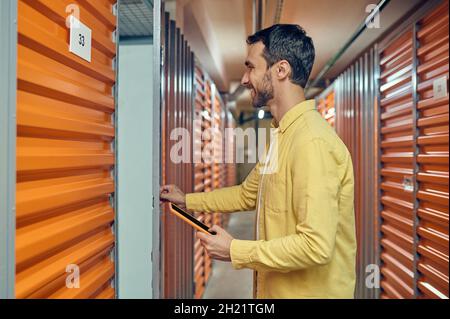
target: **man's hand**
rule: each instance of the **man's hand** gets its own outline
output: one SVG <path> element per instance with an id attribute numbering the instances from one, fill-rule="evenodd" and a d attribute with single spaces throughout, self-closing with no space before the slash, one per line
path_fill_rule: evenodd
<path id="1" fill-rule="evenodd" d="M 186 197 L 184 193 L 175 185 L 165 185 L 160 187 L 160 200 L 163 202 L 169 201 L 177 205 L 182 208 L 186 208 Z"/>
<path id="2" fill-rule="evenodd" d="M 197 238 L 199 238 L 203 247 L 205 248 L 209 256 L 212 258 L 223 261 L 231 261 L 230 249 L 231 243 L 234 238 L 222 228 L 216 225 L 215 225 L 209 230 L 217 233 L 213 235 L 206 234 L 202 232 L 197 232 Z"/>

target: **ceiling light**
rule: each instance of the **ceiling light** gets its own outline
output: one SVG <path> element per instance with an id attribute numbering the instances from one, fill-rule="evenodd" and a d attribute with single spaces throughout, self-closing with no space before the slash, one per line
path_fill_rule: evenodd
<path id="1" fill-rule="evenodd" d="M 263 119 L 265 115 L 265 111 L 263 110 L 259 110 L 258 114 L 258 118 L 261 119 Z"/>

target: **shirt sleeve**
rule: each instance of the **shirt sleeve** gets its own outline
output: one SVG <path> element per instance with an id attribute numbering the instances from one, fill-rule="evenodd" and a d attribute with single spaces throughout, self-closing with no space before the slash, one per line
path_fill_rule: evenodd
<path id="1" fill-rule="evenodd" d="M 271 240 L 263 241 L 233 240 L 231 244 L 231 258 L 233 266 L 238 269 L 245 268 L 260 270 L 285 272 L 292 271 L 329 263 L 332 258 L 334 252 L 338 218 L 338 196 L 340 185 L 338 176 L 339 164 L 327 142 L 320 139 L 314 139 L 295 149 L 295 156 L 291 163 L 291 174 L 293 189 L 293 209 L 297 221 L 295 234 Z"/>
<path id="2" fill-rule="evenodd" d="M 256 206 L 256 201 L 258 189 L 260 164 L 258 162 L 242 184 L 235 186 L 218 189 L 211 192 L 206 192 L 186 194 L 186 206 L 188 210 L 193 210 L 201 212 L 214 212 L 218 211 L 226 213 L 227 212 L 254 210 Z"/>

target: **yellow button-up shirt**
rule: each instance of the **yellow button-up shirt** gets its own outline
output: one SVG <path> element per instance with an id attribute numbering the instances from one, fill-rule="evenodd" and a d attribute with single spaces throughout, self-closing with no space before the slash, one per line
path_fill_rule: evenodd
<path id="1" fill-rule="evenodd" d="M 189 210 L 208 212 L 231 212 L 257 209 L 259 216 L 257 225 L 259 236 L 255 241 L 233 239 L 231 246 L 231 262 L 235 269 L 250 268 L 257 272 L 256 298 L 354 298 L 355 278 L 356 240 L 354 214 L 354 181 L 351 157 L 346 147 L 331 127 L 315 109 L 315 100 L 307 100 L 290 109 L 281 120 L 278 126 L 277 155 L 276 169 L 263 175 L 262 163 L 258 163 L 241 185 L 220 189 L 207 193 L 186 194 L 186 205 Z"/>

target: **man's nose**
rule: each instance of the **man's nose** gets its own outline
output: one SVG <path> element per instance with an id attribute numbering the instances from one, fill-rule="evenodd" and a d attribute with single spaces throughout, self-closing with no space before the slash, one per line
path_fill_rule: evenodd
<path id="1" fill-rule="evenodd" d="M 248 72 L 245 72 L 241 80 L 241 85 L 245 86 L 246 87 L 250 86 L 249 85 L 249 79 Z"/>

